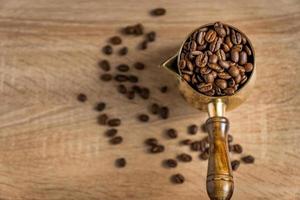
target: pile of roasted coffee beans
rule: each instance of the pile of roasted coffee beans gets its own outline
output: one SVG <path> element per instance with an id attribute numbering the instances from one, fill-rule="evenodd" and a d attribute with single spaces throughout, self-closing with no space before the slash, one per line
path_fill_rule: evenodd
<path id="1" fill-rule="evenodd" d="M 237 30 L 227 25 L 217 22 L 212 25 L 198 29 L 192 33 L 183 46 L 180 56 L 179 66 L 182 77 L 196 90 L 208 96 L 217 96 L 232 95 L 244 85 L 251 75 L 253 69 L 254 61 L 253 51 L 249 42 L 245 36 Z"/>
<path id="2" fill-rule="evenodd" d="M 210 80 L 209 76 L 204 75 L 215 73 L 220 79 L 234 82 L 238 82 L 236 77 L 244 75 L 248 75 L 252 70 L 244 59 L 251 61 L 254 59 L 249 58 L 249 51 L 251 56 L 251 51 L 242 37 L 240 42 L 240 33 L 236 32 L 224 25 L 217 22 L 213 28 L 208 27 L 197 31 L 190 39 L 187 43 L 190 50 L 196 47 L 196 50 L 187 54 L 185 49 L 181 55 L 182 59 L 181 64 L 187 67 L 181 67 L 184 78 L 189 81 L 193 80 L 196 75 L 202 81 Z M 157 116 L 158 119 L 167 120 L 170 115 L 170 110 L 167 106 L 152 102 L 150 98 L 151 93 L 150 88 L 144 86 L 139 82 L 142 77 L 138 77 L 139 71 L 147 69 L 147 65 L 139 61 L 134 62 L 130 65 L 124 63 L 120 64 L 115 67 L 115 73 L 112 73 L 112 67 L 108 59 L 101 59 L 98 64 L 102 72 L 99 79 L 104 82 L 109 82 L 114 81 L 117 92 L 130 100 L 137 98 L 148 101 L 148 113 L 137 113 L 137 121 L 143 123 L 148 123 L 153 116 Z M 191 124 L 186 127 L 186 139 L 179 139 L 179 132 L 174 128 L 170 128 L 163 130 L 164 134 L 164 139 L 178 140 L 178 146 L 189 146 L 190 152 L 198 152 L 198 160 L 207 160 L 209 156 L 209 147 L 208 136 L 204 133 L 201 139 L 194 140 L 188 137 L 200 133 L 198 132 L 206 133 L 205 125 L 201 126 L 201 130 L 197 124 Z M 106 102 L 100 101 L 95 106 L 95 111 L 100 112 L 98 119 L 98 123 L 103 126 L 108 126 L 103 135 L 108 138 L 109 145 L 120 145 L 124 140 L 117 128 L 122 125 L 122 120 L 111 116 L 105 112 Z M 242 55 L 236 63 L 244 64 L 245 74 L 239 72 L 239 76 L 232 77 L 232 69 L 230 72 L 225 69 L 220 73 L 208 66 L 210 65 L 218 63 L 223 67 L 220 63 L 226 62 L 228 52 L 238 47 L 242 49 L 238 55 L 243 54 L 242 52 L 246 52 L 248 57 L 244 58 Z M 156 33 L 152 31 L 145 33 L 146 28 L 140 23 L 128 26 L 122 29 L 122 34 L 125 36 L 131 35 L 136 36 L 141 36 L 145 38 L 140 49 L 145 50 L 149 42 L 154 42 L 156 39 Z M 115 46 L 121 46 L 123 42 L 122 36 L 113 36 L 108 39 L 109 44 L 105 45 L 102 49 L 103 54 L 108 56 L 114 53 L 120 56 L 126 56 L 128 52 L 128 47 L 123 46 L 116 51 L 114 50 Z M 189 163 L 195 160 L 189 153 L 183 152 L 172 158 L 167 158 L 161 162 L 165 168 L 176 168 L 181 163 Z M 154 137 L 145 139 L 144 144 L 149 154 L 157 154 L 164 153 L 167 149 L 163 143 Z M 232 135 L 228 135 L 229 150 L 231 154 L 243 154 L 243 147 L 239 144 L 233 144 L 233 139 Z M 254 157 L 250 155 L 246 155 L 237 160 L 232 160 L 231 164 L 234 171 L 237 170 L 241 162 L 246 163 L 254 163 Z M 181 173 L 174 173 L 169 180 L 175 184 L 181 184 L 185 182 L 185 176 Z M 122 168 L 126 167 L 127 163 L 125 157 L 120 157 L 115 160 L 115 167 Z M 156 8 L 149 13 L 153 16 L 161 16 L 165 14 L 166 10 L 162 8 Z M 222 52 L 215 41 L 215 38 L 222 38 L 217 40 L 223 41 L 225 36 L 225 41 Z M 83 102 L 87 101 L 87 96 L 82 93 L 77 96 L 78 101 Z M 159 89 L 161 93 L 167 93 L 169 90 L 168 86 L 162 85 Z M 209 71 L 209 73 L 203 75 L 196 70 L 205 71 Z M 219 83 L 219 79 L 214 77 L 212 82 Z M 200 61 L 209 63 L 207 66 L 203 64 L 199 64 Z M 199 44 L 204 45 L 203 49 L 197 46 Z M 228 32 L 235 35 L 229 37 Z M 226 45 L 230 49 L 225 51 Z M 221 93 L 226 90 L 221 88 Z M 210 56 L 208 51 L 212 51 Z M 224 52 L 224 57 L 220 58 Z M 241 66 L 236 66 L 239 70 Z M 226 80 L 226 76 L 231 77 Z M 195 45 L 194 40 L 198 42 Z"/>

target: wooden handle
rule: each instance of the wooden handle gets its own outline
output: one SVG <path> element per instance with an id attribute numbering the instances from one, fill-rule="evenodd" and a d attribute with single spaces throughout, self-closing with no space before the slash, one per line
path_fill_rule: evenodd
<path id="1" fill-rule="evenodd" d="M 229 122 L 227 118 L 223 117 L 211 117 L 206 121 L 206 125 L 209 135 L 209 143 L 210 141 L 209 154 L 208 169 L 206 185 L 208 194 L 211 200 L 230 200 L 233 193 L 234 187 L 233 177 L 232 174 L 231 165 L 228 153 L 227 136 L 227 132 L 229 128 Z"/>

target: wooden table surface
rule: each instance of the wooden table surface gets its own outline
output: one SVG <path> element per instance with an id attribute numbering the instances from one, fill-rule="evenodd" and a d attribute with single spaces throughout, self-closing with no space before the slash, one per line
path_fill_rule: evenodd
<path id="1" fill-rule="evenodd" d="M 180 1 L 100 0 L 96 1 L 80 0 L 26 0 L 0 0 L 0 78 L 1 82 L 0 129 L 0 200 L 7 200 L 78 200 L 167 200 L 208 199 L 205 186 L 207 163 L 198 159 L 196 153 L 192 153 L 194 161 L 186 164 L 181 164 L 175 169 L 166 169 L 161 166 L 162 159 L 174 157 L 181 152 L 189 152 L 188 148 L 178 145 L 178 140 L 187 138 L 186 127 L 192 123 L 202 124 L 207 118 L 207 114 L 194 109 L 183 100 L 176 88 L 176 82 L 171 75 L 156 67 L 163 61 L 177 51 L 181 42 L 190 31 L 200 25 L 219 20 L 233 25 L 244 31 L 250 38 L 256 51 L 257 77 L 256 86 L 250 97 L 243 105 L 227 114 L 231 122 L 230 133 L 234 136 L 235 142 L 243 144 L 245 154 L 255 155 L 256 160 L 254 165 L 241 165 L 235 175 L 235 191 L 232 200 L 259 200 L 272 199 L 291 200 L 300 199 L 300 96 L 300 58 L 300 4 L 300 0 L 273 1 L 269 0 L 237 1 L 200 1 L 196 0 Z M 137 98 L 131 101 L 116 92 L 116 82 L 104 83 L 99 80 L 99 76 L 102 72 L 97 65 L 98 60 L 108 58 L 113 65 L 124 63 L 131 64 L 135 61 L 147 62 L 147 69 L 139 73 L 134 69 L 132 73 L 139 74 L 140 83 L 151 88 L 151 98 L 147 101 Z M 123 37 L 123 44 L 129 47 L 129 54 L 124 57 L 114 55 L 107 57 L 103 56 L 100 50 L 110 36 L 118 34 L 120 28 L 138 22 L 143 23 L 147 32 L 153 30 L 157 32 L 157 41 L 150 44 L 146 51 L 136 50 L 137 44 L 142 41 L 142 37 Z M 112 117 L 120 117 L 123 121 L 118 133 L 124 137 L 123 145 L 111 146 L 103 134 L 107 128 L 97 124 L 98 113 L 93 108 L 98 101 L 107 101 L 106 113 Z M 147 111 L 147 106 L 153 101 L 170 107 L 172 116 L 167 120 L 162 120 L 152 115 L 149 123 L 138 123 L 136 115 Z M 142 140 L 152 136 L 157 137 L 167 147 L 163 154 L 148 155 Z M 179 139 L 171 140 L 163 137 L 163 130 L 174 126 L 179 132 Z M 181 185 L 170 184 L 169 176 L 179 172 L 185 175 L 187 181 Z M 161 17 L 149 17 L 149 10 L 156 7 L 165 7 L 168 15 Z M 125 169 L 114 168 L 114 159 L 124 156 L 128 163 Z M 84 103 L 77 102 L 76 97 L 81 91 L 88 95 L 88 101 Z M 160 85 L 168 85 L 170 89 L 165 95 L 159 92 Z M 204 137 L 206 133 L 200 133 L 192 139 Z M 239 158 L 239 154 L 232 157 Z"/>

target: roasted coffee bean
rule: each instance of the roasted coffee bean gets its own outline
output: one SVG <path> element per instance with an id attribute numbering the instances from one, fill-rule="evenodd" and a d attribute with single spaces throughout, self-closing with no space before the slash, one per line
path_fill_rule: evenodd
<path id="1" fill-rule="evenodd" d="M 142 35 L 144 32 L 144 28 L 142 24 L 138 23 L 138 24 L 132 26 L 133 28 L 133 33 L 131 34 L 136 35 L 139 36 L 137 35 Z"/>
<path id="2" fill-rule="evenodd" d="M 231 76 L 226 72 L 221 72 L 217 74 L 219 78 L 227 80 L 231 78 Z"/>
<path id="3" fill-rule="evenodd" d="M 97 111 L 103 111 L 105 109 L 106 105 L 104 102 L 101 102 L 97 104 L 95 108 Z"/>
<path id="4" fill-rule="evenodd" d="M 177 138 L 178 135 L 176 130 L 172 128 L 171 128 L 166 131 L 166 135 L 170 138 L 175 139 L 173 138 Z"/>
<path id="5" fill-rule="evenodd" d="M 197 47 L 197 45 L 196 41 L 192 40 L 190 43 L 190 48 L 189 46 L 190 51 L 195 51 Z"/>
<path id="6" fill-rule="evenodd" d="M 194 68 L 194 65 L 192 64 L 193 63 L 187 60 L 187 66 L 188 70 L 192 72 Z"/>
<path id="7" fill-rule="evenodd" d="M 228 87 L 232 87 L 231 88 L 235 86 L 235 82 L 233 78 L 229 78 L 231 79 L 228 79 L 227 83 Z"/>
<path id="8" fill-rule="evenodd" d="M 87 100 L 87 96 L 85 94 L 81 93 L 77 96 L 77 100 L 81 102 L 85 102 Z"/>
<path id="9" fill-rule="evenodd" d="M 206 32 L 202 31 L 198 33 L 197 37 L 197 41 L 200 46 L 205 44 L 205 38 Z"/>
<path id="10" fill-rule="evenodd" d="M 123 34 L 130 35 L 135 33 L 135 27 L 133 26 L 126 26 L 122 31 Z"/>
<path id="11" fill-rule="evenodd" d="M 129 66 L 126 64 L 121 64 L 117 66 L 117 70 L 121 72 L 125 72 L 129 71 Z"/>
<path id="12" fill-rule="evenodd" d="M 233 47 L 233 45 L 231 41 L 230 36 L 228 36 L 225 38 L 225 42 L 228 47 L 231 48 Z"/>
<path id="13" fill-rule="evenodd" d="M 237 50 L 233 49 L 232 51 L 231 49 L 231 60 L 236 63 L 238 63 L 239 59 L 239 52 Z"/>
<path id="14" fill-rule="evenodd" d="M 245 68 L 242 66 L 237 66 L 240 72 L 240 75 L 243 76 L 245 75 Z"/>
<path id="15" fill-rule="evenodd" d="M 214 79 L 217 77 L 217 72 L 215 71 L 213 71 L 209 74 L 213 74 L 212 75 Z"/>
<path id="16" fill-rule="evenodd" d="M 181 72 L 184 74 L 189 75 L 189 76 L 193 75 L 193 71 L 187 70 L 182 70 Z"/>
<path id="17" fill-rule="evenodd" d="M 209 56 L 209 63 L 217 63 L 218 59 L 218 56 L 215 54 L 211 54 L 213 55 Z"/>
<path id="18" fill-rule="evenodd" d="M 118 45 L 122 43 L 122 39 L 118 36 L 114 36 L 110 38 L 110 40 L 111 44 L 116 45 Z"/>
<path id="19" fill-rule="evenodd" d="M 247 156 L 245 156 L 241 158 L 242 161 L 247 164 L 250 164 L 255 162 L 255 158 L 253 156 L 249 155 Z"/>
<path id="20" fill-rule="evenodd" d="M 109 45 L 107 45 L 103 47 L 102 52 L 107 55 L 111 55 L 113 52 L 113 50 L 111 46 Z"/>
<path id="21" fill-rule="evenodd" d="M 211 73 L 212 70 L 211 69 L 207 67 L 204 67 L 200 69 L 200 73 L 203 75 Z M 196 76 L 199 81 L 202 82 L 203 82 L 203 80 L 200 76 Z"/>
<path id="22" fill-rule="evenodd" d="M 149 120 L 149 116 L 145 114 L 140 114 L 138 117 L 138 119 L 142 122 L 148 122 Z"/>
<path id="23" fill-rule="evenodd" d="M 217 35 L 217 34 L 214 30 L 209 30 L 206 34 L 205 36 L 205 40 L 210 43 L 214 41 Z"/>
<path id="24" fill-rule="evenodd" d="M 226 30 L 224 29 L 222 24 L 218 22 L 214 24 L 214 28 L 218 35 L 223 38 L 224 37 L 226 36 Z"/>
<path id="25" fill-rule="evenodd" d="M 188 82 L 192 81 L 191 80 L 191 77 L 189 75 L 185 74 L 183 75 L 183 79 L 187 81 Z"/>
<path id="26" fill-rule="evenodd" d="M 119 82 L 123 82 L 128 81 L 128 77 L 125 75 L 121 74 L 117 74 L 114 78 L 115 80 Z"/>
<path id="27" fill-rule="evenodd" d="M 239 84 L 241 82 L 242 78 L 240 74 L 238 75 L 234 78 L 236 84 Z"/>
<path id="28" fill-rule="evenodd" d="M 124 94 L 128 93 L 127 92 L 127 89 L 125 85 L 121 84 L 119 85 L 118 85 L 117 89 L 119 93 Z"/>
<path id="29" fill-rule="evenodd" d="M 135 64 L 134 62 L 134 67 L 138 70 L 143 70 L 145 68 L 145 64 L 140 62 L 136 62 Z"/>
<path id="30" fill-rule="evenodd" d="M 156 32 L 152 31 L 146 34 L 147 41 L 148 40 L 150 42 L 151 42 L 155 41 L 156 37 Z"/>
<path id="31" fill-rule="evenodd" d="M 225 52 L 221 49 L 219 49 L 216 53 L 217 56 L 219 60 L 224 60 L 225 61 L 226 60 L 226 56 Z"/>
<path id="32" fill-rule="evenodd" d="M 227 84 L 226 80 L 222 79 L 217 79 L 216 78 L 215 83 L 219 88 L 223 89 L 227 88 Z"/>
<path id="33" fill-rule="evenodd" d="M 134 75 L 129 75 L 128 77 L 128 81 L 132 83 L 137 83 L 138 81 L 138 77 Z"/>
<path id="34" fill-rule="evenodd" d="M 158 104 L 154 103 L 150 106 L 150 112 L 153 114 L 158 114 L 160 110 L 160 108 Z"/>
<path id="35" fill-rule="evenodd" d="M 118 131 L 117 129 L 111 128 L 113 129 L 108 129 L 105 133 L 106 136 L 109 137 L 113 137 L 117 135 Z"/>
<path id="36" fill-rule="evenodd" d="M 235 77 L 239 75 L 239 69 L 235 66 L 231 66 L 228 71 L 229 74 L 233 77 Z"/>
<path id="37" fill-rule="evenodd" d="M 184 139 L 186 140 L 182 140 L 180 143 L 184 145 L 190 145 L 192 142 L 192 140 L 188 139 Z"/>
<path id="38" fill-rule="evenodd" d="M 112 138 L 111 138 L 109 142 L 114 145 L 115 145 L 119 144 L 123 142 L 123 138 L 120 136 L 116 136 Z"/>
<path id="39" fill-rule="evenodd" d="M 235 31 L 236 30 L 231 29 L 231 40 L 233 44 L 240 44 L 241 42 L 242 38 L 240 33 Z"/>
<path id="40" fill-rule="evenodd" d="M 252 64 L 250 63 L 246 63 L 244 66 L 245 71 L 247 72 L 251 72 L 253 69 L 254 68 Z"/>
<path id="41" fill-rule="evenodd" d="M 226 69 L 228 69 L 230 66 L 228 62 L 228 61 L 223 60 L 219 60 L 218 64 L 223 68 Z"/>
<path id="42" fill-rule="evenodd" d="M 128 51 L 128 48 L 126 47 L 122 47 L 118 52 L 119 55 L 122 56 L 127 55 Z"/>
<path id="43" fill-rule="evenodd" d="M 144 40 L 146 41 L 144 41 L 141 43 L 140 44 L 140 49 L 143 50 L 147 49 L 148 45 L 148 41 Z"/>
<path id="44" fill-rule="evenodd" d="M 188 133 L 192 135 L 195 135 L 198 131 L 198 126 L 195 124 L 191 124 L 193 125 L 188 126 Z"/>
<path id="45" fill-rule="evenodd" d="M 151 10 L 150 14 L 153 16 L 161 16 L 166 14 L 166 9 L 164 8 L 158 8 Z"/>
<path id="46" fill-rule="evenodd" d="M 177 167 L 177 161 L 174 159 L 167 159 L 164 161 L 164 165 L 170 168 L 174 168 Z"/>
<path id="47" fill-rule="evenodd" d="M 243 34 L 242 36 L 242 44 L 244 44 L 244 46 L 247 42 L 247 40 L 245 36 Z"/>
<path id="48" fill-rule="evenodd" d="M 150 90 L 149 89 L 144 87 L 145 88 L 141 88 L 141 90 L 139 94 L 141 98 L 146 99 L 148 99 L 150 96 Z"/>
<path id="49" fill-rule="evenodd" d="M 201 54 L 202 54 L 202 52 L 197 50 L 192 52 L 191 53 L 192 56 L 197 56 Z"/>
<path id="50" fill-rule="evenodd" d="M 223 72 L 225 70 L 217 64 L 212 63 L 208 63 L 208 67 L 212 69 L 213 70 L 214 70 L 219 73 L 219 72 Z"/>
<path id="51" fill-rule="evenodd" d="M 206 124 L 204 123 L 200 126 L 202 131 L 202 132 L 206 133 L 207 131 Z"/>
<path id="52" fill-rule="evenodd" d="M 204 75 L 203 77 L 206 83 L 213 83 L 214 81 L 214 76 L 211 72 L 210 74 Z"/>
<path id="53" fill-rule="evenodd" d="M 249 47 L 248 46 L 244 46 L 244 51 L 248 54 L 246 55 L 251 56 L 252 54 L 252 53 Z"/>
<path id="54" fill-rule="evenodd" d="M 171 181 L 176 184 L 183 184 L 185 181 L 185 179 L 183 175 L 178 173 L 179 174 L 172 175 L 171 177 Z"/>
<path id="55" fill-rule="evenodd" d="M 200 159 L 203 160 L 208 160 L 209 156 L 209 155 L 208 151 L 203 151 L 205 152 L 202 152 L 199 156 Z"/>
<path id="56" fill-rule="evenodd" d="M 131 91 L 128 91 L 126 95 L 129 100 L 131 100 L 135 98 L 135 92 L 133 90 L 129 90 Z"/>
<path id="57" fill-rule="evenodd" d="M 107 60 L 103 60 L 99 62 L 99 65 L 102 70 L 107 72 L 108 71 L 109 71 L 111 67 L 109 61 Z"/>
<path id="58" fill-rule="evenodd" d="M 224 89 L 225 94 L 229 95 L 233 95 L 235 93 L 235 89 L 233 88 L 228 88 Z"/>
<path id="59" fill-rule="evenodd" d="M 199 141 L 195 141 L 191 143 L 190 146 L 191 150 L 194 151 L 201 151 L 206 147 L 203 146 L 203 142 Z"/>
<path id="60" fill-rule="evenodd" d="M 122 168 L 126 166 L 126 162 L 125 158 L 120 158 L 116 159 L 115 163 L 116 167 Z"/>
<path id="61" fill-rule="evenodd" d="M 108 125 L 112 127 L 115 127 L 121 125 L 121 120 L 117 118 L 112 118 L 114 119 L 109 119 L 107 122 Z"/>
<path id="62" fill-rule="evenodd" d="M 206 63 L 207 65 L 208 60 L 208 56 L 205 54 L 201 52 L 201 54 L 196 57 L 195 62 L 196 66 L 201 67 L 205 67 Z M 190 62 L 187 62 L 187 66 L 189 63 Z"/>
<path id="63" fill-rule="evenodd" d="M 104 125 L 107 123 L 108 117 L 106 114 L 101 114 L 98 118 L 98 120 L 99 124 Z"/>
<path id="64" fill-rule="evenodd" d="M 228 45 L 224 43 L 222 44 L 223 50 L 225 53 L 230 51 L 230 49 Z"/>
<path id="65" fill-rule="evenodd" d="M 224 28 L 226 32 L 226 35 L 229 35 L 230 33 L 230 29 L 227 25 L 223 25 Z"/>
<path id="66" fill-rule="evenodd" d="M 202 45 L 197 46 L 196 50 L 202 51 L 202 50 L 206 49 L 207 45 L 207 43 L 205 43 Z"/>
<path id="67" fill-rule="evenodd" d="M 163 119 L 167 119 L 169 116 L 169 108 L 165 106 L 164 106 L 160 108 L 160 112 L 159 113 L 161 118 Z"/>
<path id="68" fill-rule="evenodd" d="M 242 50 L 239 54 L 239 64 L 242 65 L 246 64 L 247 62 L 247 53 L 243 51 Z"/>
<path id="69" fill-rule="evenodd" d="M 215 52 L 219 50 L 223 41 L 223 39 L 221 38 L 217 38 L 211 43 L 210 44 L 209 48 L 211 52 Z"/>
<path id="70" fill-rule="evenodd" d="M 162 86 L 160 89 L 160 90 L 162 93 L 166 93 L 168 91 L 168 87 L 166 86 Z"/>
<path id="71" fill-rule="evenodd" d="M 134 85 L 131 87 L 134 92 L 138 94 L 141 93 L 141 89 L 140 86 L 136 85 Z"/>
<path id="72" fill-rule="evenodd" d="M 213 89 L 211 90 L 204 93 L 204 94 L 208 96 L 214 96 L 215 94 L 215 90 Z"/>
<path id="73" fill-rule="evenodd" d="M 203 93 L 207 92 L 212 89 L 212 84 L 210 83 L 201 83 L 200 85 L 199 83 L 198 90 Z"/>
<path id="74" fill-rule="evenodd" d="M 232 48 L 232 50 L 237 50 L 235 51 L 241 52 L 243 47 L 243 45 L 239 44 L 241 45 L 234 45 Z"/>
<path id="75" fill-rule="evenodd" d="M 179 63 L 179 67 L 180 69 L 184 69 L 186 66 L 186 60 L 182 59 L 181 59 Z"/>
<path id="76" fill-rule="evenodd" d="M 243 150 L 242 146 L 238 144 L 234 144 L 233 147 L 233 152 L 238 153 L 239 154 L 243 152 Z"/>
<path id="77" fill-rule="evenodd" d="M 230 143 L 233 141 L 233 136 L 229 134 L 228 134 L 227 138 L 229 144 Z"/>
<path id="78" fill-rule="evenodd" d="M 231 161 L 231 166 L 233 171 L 235 171 L 239 168 L 240 164 L 240 161 L 236 160 L 232 160 L 234 161 Z"/>
<path id="79" fill-rule="evenodd" d="M 163 145 L 152 145 L 150 149 L 151 154 L 152 153 L 156 153 L 154 154 L 164 152 L 165 148 Z"/>
<path id="80" fill-rule="evenodd" d="M 100 79 L 103 81 L 107 81 L 105 82 L 112 80 L 112 75 L 110 74 L 102 74 L 100 77 Z"/>
<path id="81" fill-rule="evenodd" d="M 246 75 L 245 74 L 242 78 L 241 83 L 240 81 L 240 85 L 244 85 L 242 84 L 246 83 L 247 79 L 248 79 Z"/>
<path id="82" fill-rule="evenodd" d="M 158 140 L 155 138 L 149 138 L 145 140 L 145 144 L 151 146 L 159 145 L 158 144 Z"/>
<path id="83" fill-rule="evenodd" d="M 188 154 L 184 153 L 180 154 L 177 156 L 177 158 L 178 160 L 184 162 L 191 162 L 192 160 L 192 156 Z"/>

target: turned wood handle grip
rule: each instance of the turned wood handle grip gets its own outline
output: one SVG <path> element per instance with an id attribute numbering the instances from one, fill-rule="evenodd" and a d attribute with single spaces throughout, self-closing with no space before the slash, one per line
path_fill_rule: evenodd
<path id="1" fill-rule="evenodd" d="M 227 118 L 223 117 L 210 117 L 206 122 L 206 127 L 208 131 L 209 135 L 209 144 L 210 142 L 209 152 L 208 169 L 206 185 L 208 194 L 211 200 L 227 200 L 231 199 L 232 193 L 233 195 L 234 185 L 233 178 L 232 174 L 231 165 L 228 153 L 227 134 L 229 127 L 229 122 Z"/>

